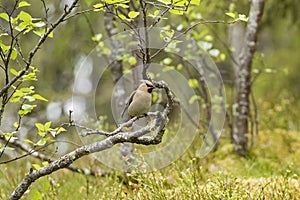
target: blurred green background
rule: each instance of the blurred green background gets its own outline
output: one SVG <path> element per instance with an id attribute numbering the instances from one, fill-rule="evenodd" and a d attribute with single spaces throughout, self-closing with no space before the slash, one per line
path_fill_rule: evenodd
<path id="1" fill-rule="evenodd" d="M 205 159 L 195 161 L 193 157 L 184 158 L 164 171 L 146 175 L 140 181 L 154 181 L 146 184 L 153 185 L 160 183 L 163 191 L 157 190 L 149 191 L 156 199 L 155 192 L 160 191 L 163 196 L 165 191 L 168 197 L 168 190 L 177 184 L 183 185 L 181 192 L 195 183 L 185 182 L 180 170 L 188 168 L 194 173 L 185 172 L 190 181 L 196 175 L 202 180 L 217 179 L 215 173 L 211 178 L 208 174 L 215 169 L 228 172 L 221 176 L 226 183 L 231 186 L 235 185 L 235 178 L 227 177 L 227 174 L 245 177 L 263 177 L 275 175 L 283 175 L 283 180 L 278 181 L 284 185 L 292 177 L 299 176 L 299 168 L 298 149 L 300 129 L 300 68 L 300 1 L 289 0 L 281 2 L 274 0 L 267 0 L 258 42 L 258 46 L 253 63 L 253 75 L 257 76 L 252 90 L 255 97 L 259 114 L 259 122 L 260 134 L 250 154 L 250 160 L 240 160 L 234 155 L 232 146 L 228 145 L 229 141 L 228 137 L 221 138 L 221 147 L 219 151 Z M 39 68 L 38 81 L 34 83 L 37 92 L 47 98 L 50 102 L 42 102 L 29 117 L 33 122 L 53 120 L 55 124 L 60 124 L 62 120 L 67 120 L 70 101 L 74 95 L 74 83 L 76 70 L 85 57 L 96 47 L 96 43 L 91 38 L 97 34 L 102 33 L 104 41 L 107 37 L 103 22 L 103 14 L 92 12 L 77 16 L 66 22 L 54 32 L 54 38 L 49 38 L 34 58 L 33 65 Z M 223 79 L 226 84 L 226 94 L 228 103 L 232 103 L 234 93 L 232 87 L 233 78 L 232 71 L 232 62 L 223 43 L 229 44 L 228 25 L 214 24 L 208 26 L 208 34 L 212 36 L 214 46 L 227 55 L 225 60 L 215 59 L 216 63 L 223 75 Z M 234 4 L 239 13 L 248 13 L 248 1 L 229 0 L 219 1 L 201 1 L 201 5 L 193 9 L 205 19 L 229 20 L 225 13 Z M 108 116 L 107 121 L 113 123 L 111 109 L 111 97 L 113 86 L 110 71 L 105 71 L 98 85 L 95 102 L 98 116 Z M 73 186 L 76 193 L 80 189 L 86 193 L 89 186 L 82 188 L 81 183 L 88 184 L 89 180 L 97 186 L 103 184 L 109 187 L 101 193 L 111 197 L 108 188 L 114 188 L 121 195 L 122 186 L 116 186 L 115 178 L 106 180 L 84 178 L 78 175 L 78 187 Z M 46 1 L 49 8 L 49 18 L 52 22 L 59 16 L 67 1 Z M 26 56 L 39 38 L 33 34 L 23 36 L 21 43 Z M 71 180 L 73 175 L 68 174 L 63 178 L 63 182 L 59 182 L 59 176 L 55 176 L 51 181 L 53 196 L 57 193 L 64 197 L 63 189 L 55 189 L 56 184 L 61 185 Z M 31 6 L 23 9 L 36 17 L 44 16 L 41 1 L 34 1 Z M 158 24 L 164 26 L 169 24 L 173 27 L 178 26 L 180 16 L 167 15 L 168 19 Z M 1 175 L 8 181 L 11 167 L 9 164 L 5 169 L 1 169 Z M 12 7 L 12 0 L 1 0 L 0 4 L 8 10 Z M 25 172 L 21 172 L 10 184 L 6 184 L 6 189 L 17 184 L 17 180 L 23 176 Z M 80 9 L 89 8 L 94 1 L 81 1 Z M 89 191 L 97 197 L 97 187 L 93 187 Z M 221 184 L 216 186 L 216 190 L 222 191 L 222 182 L 215 181 Z M 4 128 L 8 129 L 13 125 L 6 121 Z M 95 162 L 88 159 L 89 167 L 94 166 Z M 82 108 L 90 106 L 80 100 Z M 84 87 L 81 91 L 81 96 L 88 98 L 82 91 L 88 88 Z M 168 170 L 173 171 L 167 178 Z M 85 166 L 85 161 L 77 164 Z M 205 166 L 200 169 L 193 169 L 199 166 Z M 127 191 L 130 196 L 136 194 Z M 13 114 L 8 111 L 5 116 Z M 237 168 L 229 168 L 231 164 Z M 0 80 L 0 87 L 4 82 Z M 81 84 L 89 85 L 85 81 Z M 90 76 L 89 71 L 85 76 Z M 296 194 L 296 189 L 291 191 Z M 17 167 L 25 167 L 21 165 Z"/>

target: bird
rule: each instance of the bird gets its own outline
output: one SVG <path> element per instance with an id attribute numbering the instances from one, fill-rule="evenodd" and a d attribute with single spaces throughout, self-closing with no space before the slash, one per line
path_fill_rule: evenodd
<path id="1" fill-rule="evenodd" d="M 146 114 L 149 110 L 151 106 L 152 96 L 151 94 L 154 88 L 155 88 L 152 82 L 151 82 L 147 80 L 141 80 L 142 83 L 141 83 L 135 91 L 133 91 L 129 97 L 129 99 L 125 106 L 123 111 L 121 115 L 122 118 L 125 112 L 127 108 L 128 111 L 128 115 L 132 118 L 132 117 L 144 114 Z"/>

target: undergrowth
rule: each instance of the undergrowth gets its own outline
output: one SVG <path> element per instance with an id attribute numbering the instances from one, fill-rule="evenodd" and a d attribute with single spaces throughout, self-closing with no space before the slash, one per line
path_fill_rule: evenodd
<path id="1" fill-rule="evenodd" d="M 299 185 L 300 167 L 299 157 L 300 145 L 300 133 L 278 129 L 261 132 L 254 146 L 250 151 L 248 158 L 240 158 L 234 152 L 233 146 L 226 141 L 221 141 L 218 151 L 210 154 L 204 158 L 197 158 L 192 147 L 183 157 L 162 170 L 155 170 L 149 173 L 141 173 L 137 172 L 131 176 L 126 184 L 119 177 L 124 175 L 122 172 L 112 171 L 112 175 L 107 177 L 95 177 L 74 173 L 67 170 L 61 170 L 50 175 L 40 179 L 33 184 L 25 195 L 23 199 L 142 199 L 250 199 L 300 199 Z M 23 160 L 5 165 L 0 168 L 0 199 L 7 199 L 9 195 L 30 167 Z M 93 169 L 102 166 L 89 158 L 85 158 L 76 163 L 86 167 L 88 162 Z"/>

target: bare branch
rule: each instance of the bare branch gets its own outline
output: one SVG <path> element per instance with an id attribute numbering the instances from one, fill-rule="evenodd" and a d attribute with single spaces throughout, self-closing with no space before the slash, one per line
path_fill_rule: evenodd
<path id="1" fill-rule="evenodd" d="M 19 150 L 21 150 L 26 153 L 25 154 L 17 157 L 10 160 L 0 162 L 0 166 L 2 164 L 6 164 L 10 162 L 11 162 L 24 158 L 28 156 L 32 156 L 40 160 L 49 162 L 50 163 L 54 161 L 54 159 L 52 159 L 41 153 L 39 151 L 47 147 L 48 146 L 58 142 L 66 142 L 64 141 L 58 141 L 49 143 L 44 146 L 37 148 L 30 149 L 32 148 L 30 148 L 22 142 L 16 139 L 13 139 L 9 141 L 9 146 L 17 148 Z M 70 170 L 70 171 L 87 175 L 98 176 L 105 176 L 110 174 L 102 170 L 92 170 L 85 168 L 79 168 L 71 165 L 66 168 Z M 6 141 L 7 141 L 3 135 L 0 135 L 0 139 Z"/>
<path id="2" fill-rule="evenodd" d="M 76 16 L 87 13 L 94 11 L 93 7 L 92 9 L 90 9 L 79 11 L 65 18 L 63 21 L 66 21 Z M 103 7 L 105 7 L 104 5 Z M 99 8 L 101 8 L 100 6 Z"/>
<path id="3" fill-rule="evenodd" d="M 155 117 L 159 115 L 159 112 L 148 112 L 148 113 L 144 115 L 136 116 L 127 121 L 127 122 L 120 124 L 118 128 L 111 132 L 107 132 L 102 130 L 97 129 L 97 130 L 90 129 L 83 126 L 81 126 L 77 124 L 73 125 L 80 128 L 88 129 L 90 130 L 86 132 L 82 132 L 80 135 L 83 137 L 95 134 L 99 135 L 103 135 L 108 137 L 114 135 L 118 134 L 118 133 L 122 132 L 122 128 L 123 129 L 126 127 L 131 127 L 136 120 L 143 118 L 147 116 L 155 116 Z"/>
<path id="4" fill-rule="evenodd" d="M 52 173 L 60 169 L 65 168 L 69 166 L 76 160 L 86 155 L 93 154 L 91 153 L 99 152 L 112 147 L 116 144 L 126 142 L 136 143 L 145 145 L 154 144 L 161 142 L 164 132 L 165 126 L 168 120 L 168 116 L 173 106 L 174 101 L 175 97 L 169 88 L 167 84 L 163 81 L 158 82 L 154 80 L 153 82 L 157 88 L 164 89 L 168 98 L 167 104 L 163 112 L 156 112 L 155 115 L 156 117 L 146 126 L 136 131 L 132 132 L 120 132 L 114 135 L 112 135 L 101 141 L 96 142 L 80 147 L 56 160 L 52 162 L 48 165 L 37 170 L 31 170 L 20 183 L 11 195 L 9 199 L 13 200 L 21 198 L 26 191 L 32 183 L 41 177 Z M 144 136 L 146 134 L 150 132 L 154 132 L 156 136 L 152 137 Z"/>

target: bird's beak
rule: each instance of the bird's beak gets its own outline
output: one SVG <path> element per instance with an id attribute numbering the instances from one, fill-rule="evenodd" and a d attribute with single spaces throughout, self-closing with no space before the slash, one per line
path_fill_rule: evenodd
<path id="1" fill-rule="evenodd" d="M 152 89 L 155 89 L 155 86 L 151 86 L 153 87 L 149 87 L 148 90 L 150 93 L 154 90 Z"/>

